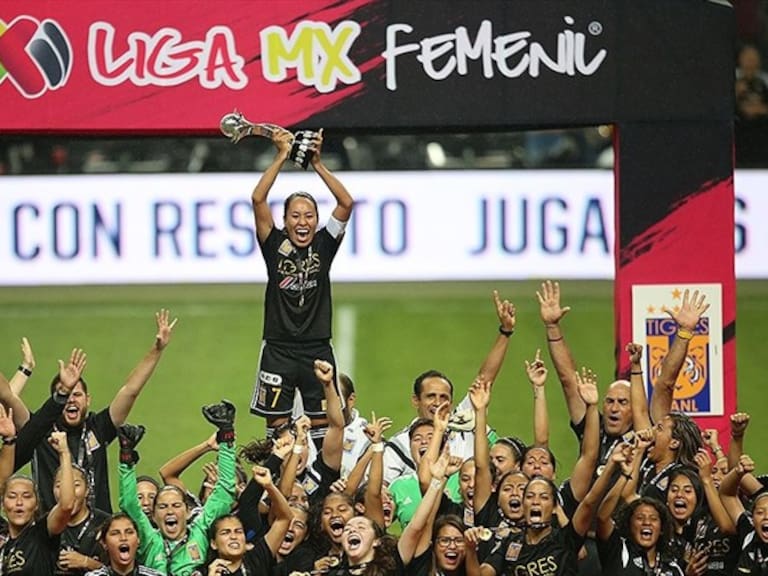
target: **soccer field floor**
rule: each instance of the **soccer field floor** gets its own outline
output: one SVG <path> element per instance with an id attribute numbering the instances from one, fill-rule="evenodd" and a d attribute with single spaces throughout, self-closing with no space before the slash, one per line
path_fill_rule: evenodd
<path id="1" fill-rule="evenodd" d="M 248 413 L 260 344 L 264 285 L 131 286 L 0 288 L 0 345 L 4 351 L 2 369 L 9 377 L 19 363 L 21 337 L 28 337 L 35 351 L 37 367 L 22 397 L 33 410 L 44 400 L 58 358 L 65 359 L 73 347 L 84 347 L 89 357 L 85 377 L 91 393 L 93 410 L 105 407 L 133 367 L 153 343 L 155 331 L 154 311 L 167 307 L 179 321 L 172 340 L 158 368 L 133 409 L 129 421 L 146 425 L 148 432 L 140 446 L 139 472 L 155 475 L 163 461 L 208 437 L 213 430 L 202 418 L 199 407 L 226 397 L 238 407 L 237 431 L 239 443 L 263 435 L 263 422 Z M 431 367 L 445 372 L 454 382 L 456 402 L 462 397 L 495 338 L 498 324 L 490 294 L 494 288 L 517 305 L 518 322 L 503 369 L 495 384 L 489 422 L 501 433 L 532 439 L 532 395 L 522 366 L 540 346 L 549 368 L 544 331 L 538 315 L 537 283 L 503 281 L 476 283 L 335 284 L 334 341 L 340 367 L 354 378 L 361 413 L 392 416 L 395 430 L 405 426 L 414 415 L 409 401 L 414 377 Z M 738 282 L 737 363 L 739 410 L 751 412 L 753 424 L 747 434 L 746 448 L 765 472 L 762 453 L 756 448 L 768 442 L 768 432 L 763 424 L 768 412 L 768 396 L 756 363 L 763 353 L 762 332 L 768 324 L 768 281 Z M 591 368 L 599 375 L 601 393 L 613 379 L 614 359 L 612 282 L 563 281 L 562 303 L 573 308 L 563 325 L 577 363 Z M 578 452 L 556 376 L 551 369 L 547 385 L 552 447 L 559 460 L 559 479 L 566 478 Z M 199 464 L 184 477 L 195 492 L 201 475 Z M 117 467 L 116 449 L 113 445 L 110 465 Z M 112 476 L 113 498 L 116 503 L 115 472 Z"/>

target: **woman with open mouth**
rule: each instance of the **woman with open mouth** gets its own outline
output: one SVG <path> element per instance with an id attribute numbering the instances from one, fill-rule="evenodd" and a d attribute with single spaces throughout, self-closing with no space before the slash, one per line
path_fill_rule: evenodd
<path id="1" fill-rule="evenodd" d="M 319 226 L 318 202 L 308 192 L 294 192 L 284 200 L 283 229 L 275 225 L 272 204 L 267 197 L 285 163 L 289 160 L 294 142 L 294 134 L 278 127 L 271 136 L 276 152 L 273 162 L 263 173 L 251 195 L 257 239 L 267 270 L 267 283 L 264 304 L 263 340 L 259 358 L 259 365 L 251 403 L 251 412 L 265 417 L 269 431 L 288 421 L 292 412 L 296 390 L 300 390 L 305 412 L 312 420 L 314 436 L 318 446 L 328 423 L 324 402 L 324 390 L 314 377 L 313 362 L 319 358 L 336 366 L 332 345 L 332 303 L 330 270 L 337 253 L 354 206 L 354 200 L 345 187 L 321 160 L 323 131 L 316 132 L 302 153 L 310 156 L 312 166 L 335 200 L 335 205 L 325 226 Z"/>
<path id="2" fill-rule="evenodd" d="M 597 523 L 598 550 L 604 574 L 620 574 L 630 576 L 646 576 L 651 573 L 668 576 L 683 576 L 683 570 L 669 551 L 673 528 L 673 522 L 667 509 L 661 501 L 650 497 L 637 498 L 623 508 L 620 516 L 614 521 L 613 516 L 623 491 L 632 475 L 633 468 L 632 460 L 639 457 L 640 448 L 626 443 L 616 447 L 606 468 L 609 473 L 603 473 L 600 478 L 611 477 L 618 464 L 620 472 L 614 485 L 603 501 L 598 512 Z M 626 456 L 615 461 L 614 454 L 623 448 Z"/>
<path id="3" fill-rule="evenodd" d="M 697 455 L 698 473 L 688 468 L 679 469 L 672 473 L 667 493 L 667 506 L 673 521 L 672 553 L 678 560 L 686 562 L 688 570 L 696 574 L 702 573 L 708 576 L 727 576 L 733 574 L 738 556 L 739 545 L 735 537 L 736 528 L 723 504 L 712 477 L 712 463 L 708 454 L 702 449 Z"/>
<path id="4" fill-rule="evenodd" d="M 768 560 L 768 492 L 764 488 L 752 495 L 752 507 L 751 514 L 747 513 L 738 495 L 740 483 L 759 485 L 757 480 L 752 474 L 756 466 L 748 455 L 742 454 L 737 465 L 723 479 L 720 492 L 723 503 L 728 513 L 737 526 L 737 537 L 739 544 L 739 556 L 734 574 L 763 574 Z"/>
<path id="5" fill-rule="evenodd" d="M 162 573 L 139 564 L 136 557 L 139 546 L 138 530 L 136 524 L 127 514 L 121 512 L 110 516 L 100 529 L 99 540 L 106 556 L 106 565 L 86 573 L 86 576 L 161 576 Z"/>
<path id="6" fill-rule="evenodd" d="M 464 534 L 467 541 L 465 566 L 467 576 L 496 576 L 526 573 L 529 566 L 536 566 L 541 572 L 555 576 L 575 576 L 578 570 L 577 557 L 598 507 L 611 482 L 611 474 L 621 459 L 625 457 L 617 446 L 607 466 L 608 474 L 602 474 L 579 504 L 569 522 L 557 529 L 553 525 L 557 500 L 557 488 L 550 480 L 543 477 L 532 478 L 525 487 L 523 502 L 525 526 L 521 533 L 508 535 L 481 564 L 477 552 L 481 533 L 477 529 L 469 530 Z M 618 574 L 606 570 L 605 574 Z"/>
<path id="7" fill-rule="evenodd" d="M 17 576 L 34 576 L 54 574 L 60 534 L 66 529 L 75 505 L 75 496 L 72 459 L 64 432 L 52 432 L 49 442 L 58 454 L 61 472 L 59 500 L 46 515 L 39 517 L 40 501 L 36 485 L 31 478 L 18 474 L 12 476 L 3 483 L 3 512 L 8 524 L 8 538 L 0 549 L 0 574 L 13 574 Z M 0 432 L 6 440 L 2 452 L 12 454 L 16 431 L 10 416 L 0 404 Z"/>

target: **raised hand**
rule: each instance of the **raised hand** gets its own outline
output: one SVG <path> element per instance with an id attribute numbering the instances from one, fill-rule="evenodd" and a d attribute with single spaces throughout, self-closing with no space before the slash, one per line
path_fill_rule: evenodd
<path id="1" fill-rule="evenodd" d="M 489 406 L 491 394 L 491 382 L 488 381 L 483 374 L 478 374 L 469 389 L 469 399 L 476 413 L 486 409 Z"/>
<path id="2" fill-rule="evenodd" d="M 446 467 L 445 474 L 447 477 L 452 475 L 460 470 L 462 465 L 464 461 L 461 457 L 457 456 L 449 456 L 448 463 Z"/>
<path id="3" fill-rule="evenodd" d="M 442 436 L 448 428 L 451 410 L 451 406 L 450 402 L 444 402 L 437 407 L 433 420 L 435 432 L 434 433 Z"/>
<path id="4" fill-rule="evenodd" d="M 599 394 L 597 386 L 597 376 L 589 369 L 583 367 L 580 375 L 578 371 L 575 373 L 575 377 L 579 394 L 584 403 L 589 406 L 597 405 L 599 401 Z"/>
<path id="5" fill-rule="evenodd" d="M 508 332 L 514 331 L 516 324 L 516 308 L 510 301 L 501 299 L 497 290 L 494 290 L 492 295 L 498 318 L 502 329 Z"/>
<path id="6" fill-rule="evenodd" d="M 560 302 L 560 290 L 559 283 L 547 280 L 541 284 L 541 291 L 536 292 L 540 305 L 540 315 L 542 320 L 545 325 L 549 325 L 558 324 L 561 319 L 570 311 L 571 307 L 561 307 Z"/>
<path id="7" fill-rule="evenodd" d="M 302 445 L 306 443 L 309 431 L 311 428 L 311 420 L 306 414 L 302 414 L 296 421 L 294 425 L 296 429 L 296 433 L 297 435 L 296 440 Z"/>
<path id="8" fill-rule="evenodd" d="M 324 360 L 316 359 L 314 362 L 314 372 L 317 378 L 324 386 L 330 386 L 333 382 L 334 372 L 332 364 Z"/>
<path id="9" fill-rule="evenodd" d="M 431 477 L 437 479 L 441 479 L 445 477 L 447 468 L 450 461 L 450 456 L 448 444 L 446 444 L 438 458 L 433 462 L 429 466 Z"/>
<path id="10" fill-rule="evenodd" d="M 636 449 L 634 445 L 626 442 L 621 442 L 616 445 L 610 455 L 610 460 L 619 466 L 622 474 L 631 475 L 632 471 L 632 465 L 635 455 Z"/>
<path id="11" fill-rule="evenodd" d="M 235 437 L 234 426 L 236 407 L 229 401 L 225 399 L 220 402 L 221 403 L 206 405 L 201 408 L 203 415 L 207 421 L 217 427 L 216 442 L 219 444 L 233 442 Z"/>
<path id="12" fill-rule="evenodd" d="M 720 447 L 719 440 L 719 433 L 717 429 L 704 429 L 702 432 L 702 439 L 705 445 L 714 451 Z"/>
<path id="13" fill-rule="evenodd" d="M 120 447 L 120 460 L 122 464 L 135 465 L 139 460 L 139 456 L 135 449 L 145 433 L 145 427 L 142 425 L 123 424 L 125 425 L 118 427 L 117 434 Z"/>
<path id="14" fill-rule="evenodd" d="M 58 378 L 62 388 L 66 394 L 70 393 L 80 379 L 87 363 L 87 359 L 86 355 L 82 349 L 76 348 L 72 350 L 69 361 L 66 366 L 62 360 L 58 360 L 59 370 L 59 374 Z"/>
<path id="15" fill-rule="evenodd" d="M 283 461 L 289 455 L 295 443 L 295 439 L 293 434 L 286 434 L 278 438 L 273 440 L 273 445 L 272 452 Z"/>
<path id="16" fill-rule="evenodd" d="M 31 371 L 35 368 L 36 364 L 32 348 L 27 338 L 23 336 L 21 343 L 22 358 L 21 365 Z"/>
<path id="17" fill-rule="evenodd" d="M 309 148 L 313 153 L 311 157 L 311 165 L 315 166 L 321 162 L 321 152 L 323 141 L 323 134 L 324 130 L 322 128 L 316 132 L 313 140 L 309 147 Z"/>
<path id="18" fill-rule="evenodd" d="M 710 305 L 705 302 L 705 296 L 702 292 L 701 296 L 698 290 L 694 291 L 692 298 L 689 298 L 689 290 L 685 289 L 683 296 L 683 301 L 681 307 L 676 311 L 665 306 L 661 310 L 665 312 L 677 323 L 679 327 L 693 332 L 701 316 L 709 309 Z"/>
<path id="19" fill-rule="evenodd" d="M 746 413 L 735 413 L 730 416 L 730 422 L 731 436 L 738 439 L 743 437 L 748 426 L 750 418 L 750 415 Z"/>
<path id="20" fill-rule="evenodd" d="M 272 135 L 272 141 L 279 154 L 283 155 L 286 159 L 289 157 L 294 139 L 293 134 L 289 131 L 282 128 L 277 128 Z"/>
<path id="21" fill-rule="evenodd" d="M 162 309 L 154 315 L 155 316 L 158 330 L 155 339 L 155 347 L 159 350 L 163 350 L 167 346 L 170 341 L 173 329 L 178 321 L 178 317 L 169 323 L 170 312 L 166 309 Z"/>
<path id="22" fill-rule="evenodd" d="M 752 473 L 755 468 L 754 462 L 751 457 L 743 453 L 739 460 L 737 467 L 739 474 L 743 475 L 748 473 Z"/>
<path id="23" fill-rule="evenodd" d="M 525 361 L 526 372 L 529 380 L 535 387 L 543 387 L 546 381 L 547 374 L 547 370 L 540 356 L 541 352 L 538 348 L 533 362 Z"/>
<path id="24" fill-rule="evenodd" d="M 346 478 L 339 478 L 330 485 L 330 491 L 334 493 L 342 493 L 346 490 L 348 483 Z"/>
<path id="25" fill-rule="evenodd" d="M 699 449 L 694 457 L 694 460 L 697 466 L 701 480 L 706 481 L 712 481 L 712 462 L 708 453 L 703 449 Z"/>
<path id="26" fill-rule="evenodd" d="M 628 352 L 631 364 L 639 365 L 642 359 L 643 347 L 641 344 L 633 343 L 628 343 L 625 348 L 625 351 Z"/>
<path id="27" fill-rule="evenodd" d="M 59 455 L 69 452 L 69 448 L 67 442 L 67 437 L 65 432 L 61 431 L 53 431 L 48 440 L 49 443 Z"/>
<path id="28" fill-rule="evenodd" d="M 260 466 L 252 466 L 252 474 L 255 482 L 257 483 L 265 489 L 273 483 L 271 472 L 268 468 Z"/>
<path id="29" fill-rule="evenodd" d="M 378 443 L 382 441 L 383 437 L 383 432 L 390 428 L 392 424 L 391 418 L 386 417 L 376 418 L 375 412 L 372 412 L 371 421 L 364 427 L 364 432 L 372 443 Z"/>
<path id="30" fill-rule="evenodd" d="M 653 442 L 654 438 L 654 434 L 652 429 L 647 428 L 635 432 L 635 440 L 637 449 L 639 450 L 641 455 Z"/>
<path id="31" fill-rule="evenodd" d="M 13 419 L 13 412 L 12 408 L 5 409 L 4 405 L 0 403 L 0 437 L 7 438 L 13 438 L 16 434 L 16 428 Z"/>

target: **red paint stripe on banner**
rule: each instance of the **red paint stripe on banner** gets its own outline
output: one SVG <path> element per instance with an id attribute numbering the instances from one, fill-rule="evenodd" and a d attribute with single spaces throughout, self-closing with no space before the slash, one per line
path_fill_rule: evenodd
<path id="1" fill-rule="evenodd" d="M 616 280 L 616 307 L 619 343 L 631 342 L 632 336 L 632 313 L 631 288 L 633 284 L 710 283 L 722 283 L 722 326 L 734 326 L 736 314 L 733 231 L 734 227 L 734 191 L 733 178 L 714 183 L 708 183 L 673 207 L 667 216 L 620 251 Z M 724 375 L 724 403 L 726 416 L 736 411 L 735 343 L 733 331 L 729 331 L 730 337 L 724 341 L 723 359 Z M 719 429 L 722 438 L 728 438 L 727 417 L 702 417 L 696 419 L 700 426 Z M 623 373 L 629 370 L 627 355 L 619 352 L 619 372 Z"/>

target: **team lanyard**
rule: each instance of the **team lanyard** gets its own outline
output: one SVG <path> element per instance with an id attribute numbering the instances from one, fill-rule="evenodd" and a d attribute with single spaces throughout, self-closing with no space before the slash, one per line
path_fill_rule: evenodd
<path id="1" fill-rule="evenodd" d="M 93 461 L 93 453 L 91 449 L 90 444 L 87 440 L 89 431 L 85 422 L 83 422 L 75 462 L 85 473 L 86 480 L 89 488 L 87 497 L 89 506 L 92 510 L 95 505 L 95 481 Z M 54 423 L 54 430 L 59 432 L 58 426 Z"/>

